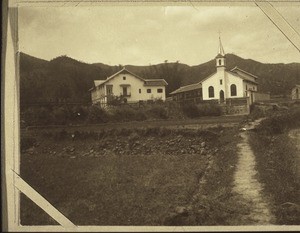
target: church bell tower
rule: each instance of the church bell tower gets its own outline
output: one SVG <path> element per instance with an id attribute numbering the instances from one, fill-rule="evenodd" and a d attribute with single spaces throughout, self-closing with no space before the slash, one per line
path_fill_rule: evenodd
<path id="1" fill-rule="evenodd" d="M 219 48 L 218 55 L 216 57 L 216 63 L 217 71 L 221 70 L 225 70 L 226 64 L 226 62 L 225 53 L 222 45 L 220 35 L 219 38 Z"/>

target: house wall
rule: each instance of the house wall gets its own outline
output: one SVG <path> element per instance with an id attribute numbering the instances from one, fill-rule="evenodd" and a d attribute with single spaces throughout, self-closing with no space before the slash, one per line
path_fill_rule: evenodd
<path id="1" fill-rule="evenodd" d="M 97 103 L 101 102 L 100 103 L 105 101 L 105 91 L 104 86 L 98 86 L 96 87 L 95 88 L 95 89 L 91 91 L 91 95 L 92 101 L 93 104 Z"/>
<path id="2" fill-rule="evenodd" d="M 263 101 L 268 100 L 270 100 L 270 94 L 268 93 L 262 93 L 254 92 L 254 98 L 253 102 Z"/>
<path id="3" fill-rule="evenodd" d="M 127 93 L 131 95 L 127 97 L 126 97 L 128 102 L 136 102 L 140 100 L 158 99 L 159 98 L 163 100 L 165 100 L 165 86 L 144 86 L 144 81 L 130 74 L 119 74 L 104 84 L 104 86 L 110 85 L 114 86 L 113 87 L 112 91 L 114 96 L 119 96 L 123 94 L 123 86 L 121 85 L 130 85 L 128 86 L 127 87 Z M 158 93 L 157 89 L 163 89 L 163 93 Z M 151 89 L 151 93 L 147 93 L 147 89 Z M 123 77 L 126 77 L 126 80 L 123 80 Z M 139 89 L 141 89 L 141 93 L 139 93 Z"/>
<path id="4" fill-rule="evenodd" d="M 205 79 L 202 83 L 203 96 L 203 100 L 220 99 L 220 91 L 223 90 L 224 92 L 224 97 L 227 98 L 237 98 L 244 97 L 244 90 L 243 81 L 242 79 L 222 70 L 218 70 L 217 73 L 212 76 L 206 80 Z M 237 88 L 237 95 L 235 96 L 231 96 L 230 89 L 231 84 L 235 84 Z M 214 97 L 212 98 L 209 97 L 209 93 L 208 90 L 209 86 L 213 86 L 214 88 Z M 220 80 L 222 80 L 222 84 L 220 84 Z"/>
<path id="5" fill-rule="evenodd" d="M 244 88 L 244 95 L 245 97 L 249 97 L 251 92 L 256 91 L 257 91 L 257 85 L 246 81 L 245 80 L 243 84 Z"/>

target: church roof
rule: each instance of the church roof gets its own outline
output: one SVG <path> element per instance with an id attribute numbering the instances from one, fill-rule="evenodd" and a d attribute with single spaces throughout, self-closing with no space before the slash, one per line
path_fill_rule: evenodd
<path id="1" fill-rule="evenodd" d="M 194 90 L 202 88 L 202 85 L 200 81 L 199 83 L 193 84 L 188 85 L 180 87 L 180 88 L 170 93 L 170 95 L 176 94 L 180 93 Z"/>
<path id="2" fill-rule="evenodd" d="M 232 69 L 230 70 L 233 72 L 237 71 L 241 71 L 241 72 L 251 76 L 255 78 L 255 79 L 259 78 L 257 76 L 250 73 L 241 69 L 236 66 L 237 67 L 235 67 Z"/>

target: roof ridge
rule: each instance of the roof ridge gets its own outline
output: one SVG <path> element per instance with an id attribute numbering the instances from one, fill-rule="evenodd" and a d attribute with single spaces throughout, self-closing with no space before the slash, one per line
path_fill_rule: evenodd
<path id="1" fill-rule="evenodd" d="M 247 74 L 256 78 L 257 78 L 259 77 L 246 71 L 236 66 L 235 68 L 231 69 L 231 71 L 235 69 L 237 69 Z"/>

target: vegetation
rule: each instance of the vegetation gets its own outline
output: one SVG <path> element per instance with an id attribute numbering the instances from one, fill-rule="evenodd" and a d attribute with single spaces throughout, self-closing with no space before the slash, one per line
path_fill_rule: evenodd
<path id="1" fill-rule="evenodd" d="M 144 128 L 122 128 L 108 129 L 97 131 L 69 131 L 61 130 L 55 131 L 45 130 L 31 131 L 40 145 L 30 152 L 22 152 L 21 173 L 23 178 L 73 222 L 80 225 L 177 225 L 181 223 L 188 225 L 230 225 L 235 216 L 232 212 L 243 209 L 229 197 L 236 158 L 236 149 L 232 140 L 232 135 L 237 129 L 227 130 L 221 127 L 205 130 L 171 129 L 159 127 Z M 53 220 L 46 216 L 28 199 L 22 196 L 21 203 L 21 223 L 25 225 L 46 224 L 56 224 Z M 177 213 L 180 208 L 189 209 L 188 214 Z M 203 187 L 199 182 L 205 175 L 207 182 Z M 207 169 L 209 159 L 213 161 Z"/>
<path id="2" fill-rule="evenodd" d="M 27 103 L 46 102 L 90 102 L 90 94 L 88 90 L 93 86 L 93 80 L 98 79 L 105 79 L 122 68 L 122 66 L 111 66 L 99 63 L 95 64 L 89 64 L 75 60 L 66 56 L 62 56 L 49 61 L 40 59 L 21 53 L 20 56 L 20 92 L 21 108 Z M 288 96 L 292 87 L 300 82 L 299 64 L 294 63 L 290 64 L 264 64 L 251 60 L 241 58 L 232 54 L 227 55 L 227 67 L 230 69 L 236 66 L 260 77 L 259 81 L 260 91 L 269 92 L 273 95 L 284 95 Z M 176 62 L 170 62 L 166 61 L 161 64 L 146 66 L 128 66 L 128 69 L 144 78 L 164 78 L 168 83 L 167 90 L 167 94 L 176 89 L 180 86 L 199 82 L 202 79 L 215 72 L 215 60 L 195 66 L 190 66 Z"/>
<path id="3" fill-rule="evenodd" d="M 222 109 L 218 104 L 210 103 L 202 103 L 202 104 L 195 105 L 197 104 L 190 104 L 184 105 L 182 109 L 185 115 L 191 118 L 194 118 L 204 116 L 218 116 L 222 115 Z"/>
<path id="4" fill-rule="evenodd" d="M 299 155 L 295 144 L 293 144 L 288 136 L 288 130 L 295 128 L 299 128 L 300 124 L 300 108 L 296 108 L 287 111 L 278 113 L 273 116 L 268 118 L 261 123 L 256 132 L 251 133 L 250 138 L 250 143 L 257 160 L 257 168 L 259 172 L 259 177 L 265 186 L 265 190 L 272 199 L 273 203 L 273 211 L 276 217 L 278 224 L 294 224 L 299 225 L 300 221 L 300 204 L 299 200 L 300 178 L 299 168 L 300 170 L 299 159 Z"/>
<path id="5" fill-rule="evenodd" d="M 189 118 L 195 118 L 205 116 L 217 116 L 221 115 L 221 109 L 218 105 L 210 104 L 202 104 L 197 106 L 189 105 L 182 107 L 176 103 L 166 103 L 158 101 L 142 105 L 133 105 L 125 104 L 113 106 L 113 105 L 105 109 L 97 105 L 87 106 L 73 106 L 63 105 L 58 107 L 54 106 L 44 107 L 32 107 L 25 110 L 20 116 L 24 126 L 45 125 L 95 124 L 98 124 L 110 122 L 123 122 L 136 121 L 153 120 L 180 119 L 188 117 Z"/>

